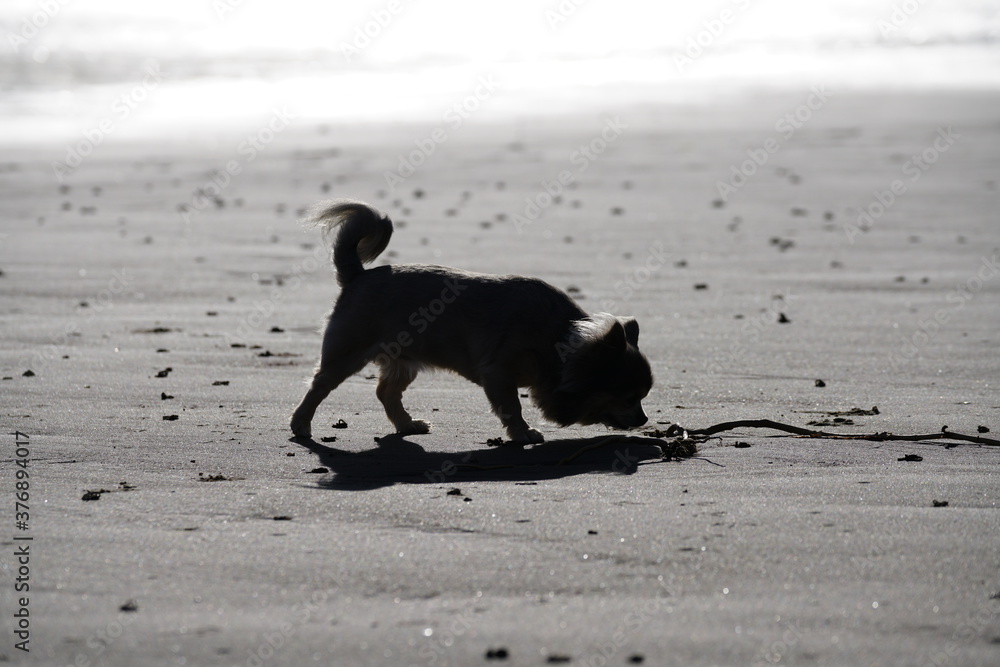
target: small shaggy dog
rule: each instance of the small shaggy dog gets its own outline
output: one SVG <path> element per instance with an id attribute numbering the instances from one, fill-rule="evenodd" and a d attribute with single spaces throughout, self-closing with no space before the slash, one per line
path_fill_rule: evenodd
<path id="1" fill-rule="evenodd" d="M 489 275 L 430 265 L 406 264 L 363 268 L 386 248 L 394 228 L 389 217 L 361 202 L 342 200 L 319 203 L 308 219 L 328 234 L 338 228 L 332 256 L 342 290 L 325 329 L 320 363 L 309 390 L 291 418 L 291 430 L 298 437 L 311 437 L 311 422 L 318 406 L 339 384 L 373 360 L 381 369 L 376 393 L 396 431 L 402 434 L 427 433 L 430 424 L 412 418 L 402 405 L 402 394 L 421 369 L 434 367 L 451 370 L 481 386 L 513 443 L 540 443 L 545 438 L 523 420 L 517 388 L 526 387 L 544 416 L 559 425 L 600 423 L 621 430 L 643 425 L 648 419 L 640 404 L 653 385 L 650 364 L 637 347 L 639 329 L 636 320 L 602 313 L 590 316 L 562 291 L 538 279 L 509 275 Z"/>

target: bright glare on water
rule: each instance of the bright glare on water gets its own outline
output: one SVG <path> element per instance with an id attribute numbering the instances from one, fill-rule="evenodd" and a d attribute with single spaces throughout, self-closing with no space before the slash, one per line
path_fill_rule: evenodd
<path id="1" fill-rule="evenodd" d="M 638 0 L 516 0 L 491 4 L 438 0 L 379 0 L 363 3 L 250 0 L 174 0 L 168 4 L 114 0 L 8 0 L 0 5 L 2 97 L 0 103 L 4 141 L 43 132 L 48 136 L 71 135 L 134 104 L 136 113 L 122 133 L 142 134 L 186 127 L 258 121 L 276 108 L 286 108 L 303 117 L 335 121 L 433 120 L 488 80 L 495 87 L 481 117 L 531 113 L 547 114 L 630 102 L 681 102 L 747 87 L 802 87 L 817 85 L 886 88 L 942 87 L 993 88 L 1000 86 L 1000 8 L 984 0 L 823 0 L 721 0 L 710 3 Z"/>

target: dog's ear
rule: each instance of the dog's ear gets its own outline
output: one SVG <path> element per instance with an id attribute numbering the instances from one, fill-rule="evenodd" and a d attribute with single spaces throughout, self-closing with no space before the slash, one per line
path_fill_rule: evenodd
<path id="1" fill-rule="evenodd" d="M 627 318 L 619 318 L 619 320 L 623 326 L 627 342 L 633 346 L 637 346 L 639 331 L 639 326 L 637 320 L 634 318 L 629 317 Z"/>
<path id="2" fill-rule="evenodd" d="M 627 346 L 628 336 L 626 330 L 621 321 L 616 319 L 603 337 L 602 342 L 608 345 L 614 350 L 624 350 Z"/>

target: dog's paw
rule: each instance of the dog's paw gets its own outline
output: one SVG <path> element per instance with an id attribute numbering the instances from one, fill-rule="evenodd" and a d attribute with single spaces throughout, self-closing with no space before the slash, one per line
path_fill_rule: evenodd
<path id="1" fill-rule="evenodd" d="M 511 436 L 511 444 L 536 444 L 544 442 L 544 437 L 541 432 L 540 432 L 535 429 L 529 428 L 523 432 L 523 433 Z"/>
<path id="2" fill-rule="evenodd" d="M 293 416 L 290 423 L 290 427 L 295 437 L 307 438 L 311 437 L 311 423 L 309 422 Z"/>
<path id="3" fill-rule="evenodd" d="M 396 431 L 401 435 L 412 435 L 429 433 L 431 424 L 423 420 L 412 420 L 409 425 L 399 429 Z"/>

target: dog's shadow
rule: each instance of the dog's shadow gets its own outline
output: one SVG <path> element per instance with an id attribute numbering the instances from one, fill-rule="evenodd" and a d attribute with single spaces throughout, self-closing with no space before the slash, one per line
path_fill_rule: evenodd
<path id="1" fill-rule="evenodd" d="M 473 481 L 501 481 L 534 482 L 590 473 L 632 474 L 642 465 L 663 460 L 663 440 L 650 437 L 620 435 L 575 439 L 564 439 L 523 447 L 508 444 L 457 452 L 431 452 L 406 437 L 394 434 L 380 438 L 374 448 L 361 452 L 343 450 L 306 438 L 296 437 L 289 440 L 317 455 L 319 464 L 333 473 L 317 481 L 318 487 L 339 490 L 368 490 L 398 484 L 454 484 Z"/>

